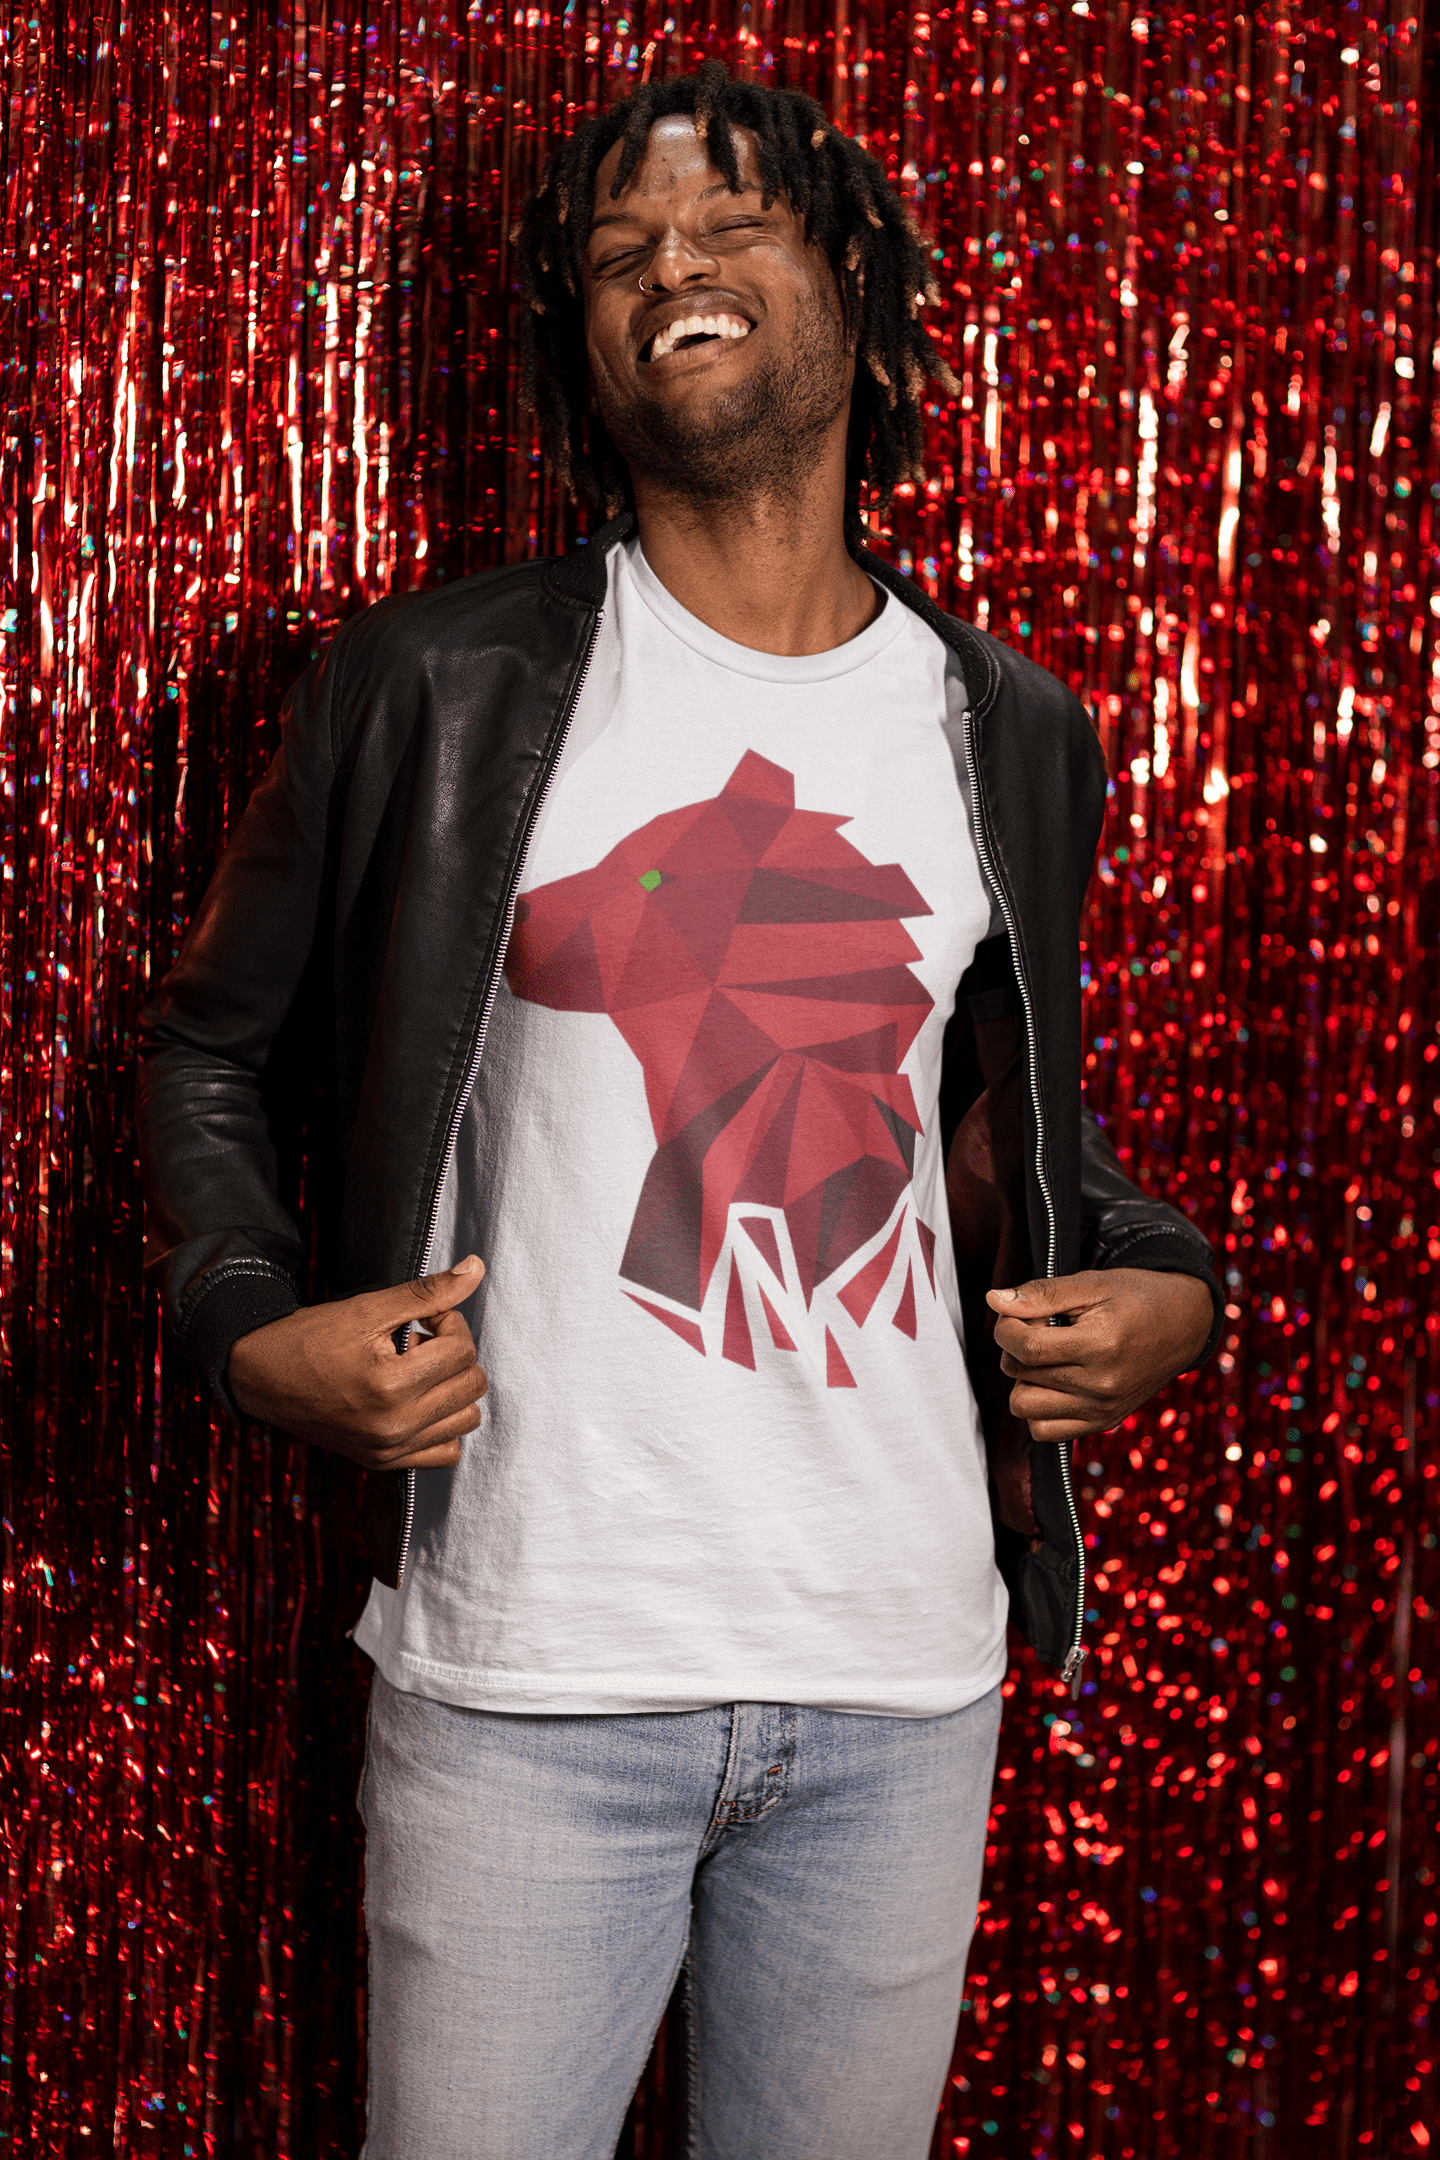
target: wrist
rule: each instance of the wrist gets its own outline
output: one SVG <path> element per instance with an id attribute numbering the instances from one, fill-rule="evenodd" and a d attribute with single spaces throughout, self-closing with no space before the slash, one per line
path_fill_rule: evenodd
<path id="1" fill-rule="evenodd" d="M 1211 1288 L 1202 1278 L 1183 1274 L 1169 1275 L 1176 1312 L 1177 1333 L 1184 1337 L 1184 1362 L 1177 1368 L 1181 1373 L 1195 1368 L 1203 1356 L 1213 1323 L 1215 1307 Z"/>
<path id="2" fill-rule="evenodd" d="M 267 1421 L 271 1415 L 266 1382 L 271 1344 L 275 1329 L 284 1325 L 283 1318 L 265 1324 L 239 1337 L 231 1344 L 223 1371 L 223 1380 L 226 1392 L 241 1417 L 248 1420 Z"/>

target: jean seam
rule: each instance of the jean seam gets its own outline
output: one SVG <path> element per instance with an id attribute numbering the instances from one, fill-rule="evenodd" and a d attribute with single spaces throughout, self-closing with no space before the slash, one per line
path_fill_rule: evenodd
<path id="1" fill-rule="evenodd" d="M 740 1802 L 718 1800 L 707 1839 L 713 1831 L 748 1825 L 758 1821 L 788 1796 L 790 1776 L 792 1770 L 798 1714 L 795 1704 L 781 1704 L 781 1756 L 782 1782 L 778 1788 L 766 1792 L 757 1805 L 742 1806 Z M 732 1712 L 732 1755 L 735 1725 L 740 1707 L 737 1703 Z M 726 1779 L 729 1774 L 730 1762 L 727 1758 Z"/>
<path id="2" fill-rule="evenodd" d="M 652 2052 L 664 2021 L 673 1991 L 682 1974 L 686 1974 L 686 2056 L 685 2060 L 687 2131 L 687 2156 L 693 2156 L 695 2133 L 695 2053 L 693 2015 L 693 1991 L 689 1979 L 691 1951 L 693 1936 L 693 1907 L 683 1943 L 664 1992 L 666 2006 L 651 2037 L 650 2048 Z"/>
<path id="3" fill-rule="evenodd" d="M 698 2131 L 699 2115 L 698 2092 L 699 2051 L 698 2040 L 698 1989 L 696 1984 L 693 1954 L 694 1940 L 693 1905 L 682 1969 L 684 1973 L 686 2050 L 686 2143 L 685 2160 L 696 2160 L 698 2149 Z"/>
<path id="4" fill-rule="evenodd" d="M 720 1833 L 731 1825 L 735 1819 L 732 1812 L 734 1803 L 726 1800 L 724 1796 L 737 1760 L 739 1749 L 739 1714 L 741 1706 L 738 1702 L 730 1705 L 730 1727 L 725 1761 L 711 1819 L 701 1840 L 696 1859 L 697 1867 L 718 1842 Z"/>

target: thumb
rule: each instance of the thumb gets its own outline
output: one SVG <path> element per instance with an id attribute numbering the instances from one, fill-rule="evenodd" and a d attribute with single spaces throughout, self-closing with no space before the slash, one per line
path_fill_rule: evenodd
<path id="1" fill-rule="evenodd" d="M 483 1261 L 472 1253 L 450 1268 L 373 1293 L 373 1315 L 377 1328 L 389 1332 L 407 1323 L 440 1316 L 461 1303 L 474 1292 L 485 1272 Z"/>
<path id="2" fill-rule="evenodd" d="M 1056 1315 L 1077 1313 L 1103 1301 L 1106 1294 L 1103 1275 L 1098 1271 L 1088 1271 L 1073 1276 L 1034 1280 L 1018 1287 L 994 1288 L 987 1292 L 986 1300 L 991 1310 L 1003 1316 L 1025 1320 L 1042 1320 Z"/>

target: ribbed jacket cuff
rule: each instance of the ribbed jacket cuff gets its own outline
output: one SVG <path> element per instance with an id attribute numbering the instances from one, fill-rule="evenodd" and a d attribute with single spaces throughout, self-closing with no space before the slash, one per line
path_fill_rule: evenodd
<path id="1" fill-rule="evenodd" d="M 1157 1227 L 1139 1228 L 1107 1244 L 1103 1261 L 1106 1266 L 1142 1268 L 1158 1272 L 1183 1273 L 1203 1282 L 1211 1294 L 1213 1311 L 1211 1328 L 1202 1352 L 1189 1369 L 1193 1371 L 1209 1359 L 1218 1346 L 1225 1326 L 1225 1294 L 1215 1274 L 1208 1245 L 1180 1230 Z"/>
<path id="2" fill-rule="evenodd" d="M 272 1264 L 258 1260 L 225 1264 L 202 1276 L 180 1317 L 176 1332 L 185 1355 L 202 1371 L 219 1406 L 227 1417 L 239 1422 L 243 1417 L 229 1392 L 227 1372 L 229 1354 L 236 1340 L 299 1309 L 300 1301 L 291 1278 Z"/>

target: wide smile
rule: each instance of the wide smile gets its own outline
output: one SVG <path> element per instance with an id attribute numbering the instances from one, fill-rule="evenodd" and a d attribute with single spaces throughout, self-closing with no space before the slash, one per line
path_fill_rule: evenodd
<path id="1" fill-rule="evenodd" d="M 708 345 L 740 342 L 749 336 L 754 326 L 746 317 L 733 310 L 695 311 L 668 322 L 648 338 L 639 351 L 640 364 L 650 366 L 664 362 L 676 355 Z"/>

